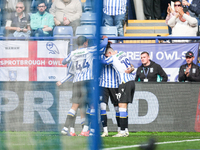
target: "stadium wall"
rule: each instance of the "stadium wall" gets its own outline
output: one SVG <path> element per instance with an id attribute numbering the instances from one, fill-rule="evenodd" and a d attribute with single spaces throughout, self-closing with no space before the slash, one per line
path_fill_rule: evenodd
<path id="1" fill-rule="evenodd" d="M 55 82 L 17 82 L 0 82 L 0 131 L 60 131 L 64 124 L 67 113 L 71 105 L 70 101 L 72 94 L 71 88 L 73 84 L 69 83 L 65 84 L 58 88 Z M 129 120 L 129 131 L 182 131 L 193 132 L 195 131 L 200 132 L 200 119 L 199 121 L 200 109 L 199 83 L 136 83 L 136 90 L 132 104 L 129 104 L 128 112 Z M 109 131 L 117 131 L 114 108 L 110 102 L 107 110 L 108 118 L 108 127 Z M 76 121 L 76 131 L 80 131 L 81 129 L 79 112 Z"/>

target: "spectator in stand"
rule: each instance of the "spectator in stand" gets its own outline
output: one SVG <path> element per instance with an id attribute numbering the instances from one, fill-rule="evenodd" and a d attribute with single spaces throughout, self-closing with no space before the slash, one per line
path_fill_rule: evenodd
<path id="1" fill-rule="evenodd" d="M 175 8 L 175 11 L 173 10 L 170 4 L 171 3 L 168 3 L 167 14 L 167 16 L 165 20 L 166 24 L 168 25 L 169 33 L 170 35 L 172 33 L 172 29 L 171 28 L 168 24 L 169 19 L 173 16 L 175 16 L 177 12 L 177 8 L 179 8 L 177 6 L 179 5 L 180 1 L 175 1 L 176 4 L 174 4 Z"/>
<path id="2" fill-rule="evenodd" d="M 198 22 L 198 27 L 200 25 L 200 21 L 199 17 L 200 13 L 200 0 L 191 0 L 185 1 L 187 0 L 182 0 L 182 2 L 183 6 L 188 8 L 188 12 L 189 12 L 191 17 L 195 17 L 196 18 Z M 199 32 L 199 27 L 198 30 Z"/>
<path id="3" fill-rule="evenodd" d="M 137 69 L 135 81 L 150 82 L 148 81 L 158 82 L 162 81 L 163 82 L 167 82 L 168 78 L 167 74 L 165 72 L 160 65 L 159 65 L 151 60 L 150 59 L 149 53 L 147 52 L 142 52 L 141 55 L 141 59 L 142 65 Z"/>
<path id="4" fill-rule="evenodd" d="M 38 1 L 41 1 L 39 0 L 30 0 L 32 1 L 31 4 L 31 11 L 32 13 L 36 13 L 37 11 L 37 5 Z M 49 12 L 49 8 L 50 10 L 52 3 L 55 1 L 53 0 L 44 0 L 47 8 L 46 9 L 47 12 Z"/>
<path id="5" fill-rule="evenodd" d="M 183 8 L 181 4 L 181 2 L 177 1 L 174 3 L 176 15 L 174 15 L 168 20 L 168 24 L 172 29 L 172 36 L 197 36 L 197 35 L 198 27 L 197 29 L 198 24 L 197 19 L 193 17 L 191 17 L 186 6 L 183 10 Z M 173 40 L 173 42 L 190 42 L 190 40 Z"/>
<path id="6" fill-rule="evenodd" d="M 20 0 L 5 0 L 5 8 L 8 14 L 9 13 L 12 12 L 10 13 L 15 12 L 15 7 L 19 1 Z"/>
<path id="7" fill-rule="evenodd" d="M 53 15 L 52 15 L 45 11 L 46 10 L 46 6 L 45 1 L 39 1 L 37 4 L 37 6 L 38 12 L 31 15 L 31 22 L 32 36 L 39 37 L 43 37 L 50 36 L 52 35 L 52 31 L 54 26 L 54 19 Z"/>
<path id="8" fill-rule="evenodd" d="M 187 7 L 188 8 L 188 12 L 189 12 L 191 17 L 195 17 L 197 19 L 199 26 L 200 24 L 199 16 L 200 12 L 200 1 L 198 0 L 191 0 L 185 1 L 187 0 L 182 0 L 183 7 Z"/>
<path id="9" fill-rule="evenodd" d="M 16 5 L 16 12 L 11 14 L 11 16 L 7 19 L 5 28 L 6 30 L 6 36 L 13 37 L 13 36 L 16 37 L 30 37 L 30 32 L 31 34 L 30 27 L 30 19 L 29 15 L 28 15 L 24 13 L 25 7 L 23 3 L 24 2 L 18 2 Z"/>
<path id="10" fill-rule="evenodd" d="M 194 57 L 194 56 L 193 52 L 189 51 L 188 51 L 185 56 L 186 58 L 186 64 L 185 64 L 180 67 L 179 74 L 179 82 L 186 82 L 191 81 L 192 83 L 192 81 L 196 82 L 200 82 L 200 75 L 199 66 L 193 63 Z"/>
<path id="11" fill-rule="evenodd" d="M 144 14 L 147 20 L 151 20 L 155 19 L 158 20 L 156 19 L 161 19 L 161 13 L 160 0 L 143 0 L 143 4 Z"/>
<path id="12" fill-rule="evenodd" d="M 125 21 L 126 9 L 127 4 L 127 0 L 104 0 L 103 3 L 103 12 L 102 25 L 105 26 L 116 26 L 118 31 L 118 35 L 120 36 L 124 36 L 124 32 L 123 27 Z"/>
<path id="13" fill-rule="evenodd" d="M 72 26 L 74 35 L 75 35 L 75 33 L 77 26 L 80 26 L 80 20 L 82 13 L 82 8 L 80 0 L 54 0 L 54 2 L 51 7 L 49 11 L 54 17 L 54 21 L 56 26 Z"/>

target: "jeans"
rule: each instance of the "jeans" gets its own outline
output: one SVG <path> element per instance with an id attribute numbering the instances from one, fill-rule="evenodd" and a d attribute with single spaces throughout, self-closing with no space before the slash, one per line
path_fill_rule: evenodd
<path id="1" fill-rule="evenodd" d="M 45 34 L 43 30 L 40 28 L 36 29 L 38 30 L 32 30 L 31 35 L 31 36 L 36 37 L 46 37 L 51 36 L 52 32 L 53 31 L 45 31 L 49 33 L 47 34 Z"/>
<path id="2" fill-rule="evenodd" d="M 105 26 L 116 26 L 118 31 L 118 35 L 120 36 L 124 36 L 123 26 L 123 22 L 125 18 L 125 14 L 113 16 L 108 15 L 104 13 L 103 14 L 103 21 L 102 25 Z"/>

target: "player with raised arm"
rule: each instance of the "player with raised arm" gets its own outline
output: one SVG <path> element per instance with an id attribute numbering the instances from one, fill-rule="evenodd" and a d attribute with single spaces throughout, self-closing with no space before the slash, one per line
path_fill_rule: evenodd
<path id="1" fill-rule="evenodd" d="M 79 36 L 77 39 L 77 43 L 79 47 L 74 51 L 73 51 L 62 61 L 66 63 L 69 62 L 73 63 L 72 64 L 73 70 L 74 71 L 73 84 L 73 90 L 72 99 L 73 103 L 71 108 L 69 112 L 68 113 L 67 118 L 65 124 L 65 126 L 61 132 L 61 133 L 66 135 L 70 135 L 68 129 L 69 124 L 72 123 L 72 119 L 73 121 L 77 110 L 79 106 L 85 106 L 86 101 L 89 102 L 88 95 L 90 95 L 91 90 L 90 89 L 91 85 L 91 81 L 93 78 L 93 62 L 94 56 L 93 56 L 96 51 L 97 46 L 89 47 L 88 46 L 88 42 L 87 38 L 83 36 Z M 88 126 L 84 124 L 84 127 L 80 135 L 83 136 L 89 136 L 88 131 Z M 106 47 L 107 41 L 106 37 L 99 47 Z M 94 113 L 94 109 L 91 109 L 91 112 Z M 105 49 L 101 49 L 102 51 Z"/>
<path id="2" fill-rule="evenodd" d="M 111 64 L 109 65 L 103 65 L 101 72 L 99 84 L 101 93 L 100 96 L 100 104 L 101 116 L 101 120 L 103 127 L 103 132 L 101 136 L 102 137 L 107 137 L 108 135 L 107 118 L 106 107 L 108 104 L 109 96 L 111 100 L 111 101 L 114 106 L 116 113 L 116 119 L 118 128 L 118 132 L 120 132 L 121 128 L 120 130 L 119 113 L 119 111 L 118 100 L 116 96 L 116 95 L 118 92 L 119 81 L 118 78 L 117 74 L 115 70 L 112 66 Z M 132 64 L 130 68 L 127 68 L 126 73 L 130 73 L 135 70 Z M 129 135 L 128 129 L 126 128 L 125 130 L 127 135 Z M 111 43 L 111 42 L 109 42 L 108 45 L 109 48 Z"/>
<path id="3" fill-rule="evenodd" d="M 126 53 L 122 51 L 119 52 L 115 51 L 110 47 L 108 47 L 106 51 L 105 56 L 108 58 L 105 58 L 105 63 L 109 65 L 110 64 L 112 64 L 117 74 L 119 80 L 119 84 L 117 97 L 119 102 L 118 104 L 119 108 L 119 118 L 121 130 L 118 134 L 117 134 L 112 137 L 126 137 L 129 135 L 125 133 L 125 128 L 128 128 L 128 120 L 127 113 L 128 103 L 132 103 L 135 89 L 135 84 L 133 75 L 125 72 L 127 69 L 131 67 L 131 65 L 128 58 Z"/>

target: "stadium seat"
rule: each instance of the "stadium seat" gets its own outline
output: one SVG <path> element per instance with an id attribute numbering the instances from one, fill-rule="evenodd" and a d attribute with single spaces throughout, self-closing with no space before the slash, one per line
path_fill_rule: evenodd
<path id="1" fill-rule="evenodd" d="M 77 27 L 75 35 L 78 36 L 82 35 L 86 37 L 94 37 L 95 35 L 96 30 L 96 26 L 94 25 L 82 25 L 84 26 L 79 26 Z"/>
<path id="2" fill-rule="evenodd" d="M 117 27 L 115 26 L 102 26 L 101 29 L 101 36 L 105 35 L 109 37 L 117 37 L 118 36 Z M 118 41 L 114 40 L 111 40 L 111 42 L 115 43 Z"/>
<path id="3" fill-rule="evenodd" d="M 56 37 L 72 37 L 73 35 L 73 30 L 71 26 L 56 26 L 53 31 L 53 36 Z"/>
<path id="4" fill-rule="evenodd" d="M 96 24 L 96 20 L 95 17 L 96 19 L 95 13 L 87 12 L 84 13 L 83 12 L 80 21 L 81 19 L 81 25 L 95 25 Z"/>
<path id="5" fill-rule="evenodd" d="M 3 37 L 4 36 L 4 32 L 5 28 L 6 27 L 2 26 L 0 28 L 0 37 Z"/>
<path id="6" fill-rule="evenodd" d="M 102 26 L 101 29 L 101 35 L 104 35 L 113 37 L 114 35 L 114 37 L 117 36 L 118 36 L 117 27 L 115 26 Z"/>
<path id="7" fill-rule="evenodd" d="M 91 0 L 86 0 L 83 7 L 84 7 L 84 12 L 88 11 L 92 11 L 92 4 Z"/>

